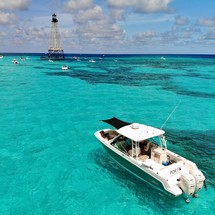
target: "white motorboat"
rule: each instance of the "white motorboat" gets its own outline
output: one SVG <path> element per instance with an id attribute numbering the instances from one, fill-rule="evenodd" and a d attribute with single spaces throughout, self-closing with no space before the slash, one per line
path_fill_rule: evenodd
<path id="1" fill-rule="evenodd" d="M 3 57 L 3 55 L 0 55 L 0 59 L 4 58 Z"/>
<path id="2" fill-rule="evenodd" d="M 12 61 L 14 64 L 19 64 L 19 62 L 14 58 Z"/>
<path id="3" fill-rule="evenodd" d="M 62 70 L 68 70 L 69 66 L 68 68 L 68 65 L 62 65 Z"/>
<path id="4" fill-rule="evenodd" d="M 196 197 L 203 186 L 206 188 L 205 177 L 195 164 L 189 160 L 167 149 L 166 140 L 164 135 L 165 131 L 161 129 L 155 128 L 144 124 L 134 123 L 128 123 L 114 117 L 107 120 L 101 120 L 115 127 L 117 129 L 105 129 L 95 132 L 95 136 L 102 144 L 108 153 L 121 165 L 132 173 L 159 190 L 164 191 L 165 193 L 175 197 L 182 195 L 185 199 L 188 204 L 189 202 L 189 196 Z"/>
<path id="5" fill-rule="evenodd" d="M 89 62 L 91 63 L 95 63 L 96 61 L 92 59 L 90 59 Z"/>

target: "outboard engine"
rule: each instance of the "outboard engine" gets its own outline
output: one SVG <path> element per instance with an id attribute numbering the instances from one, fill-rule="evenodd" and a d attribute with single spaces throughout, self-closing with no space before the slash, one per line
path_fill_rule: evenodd
<path id="1" fill-rule="evenodd" d="M 191 170 L 190 173 L 194 178 L 195 180 L 195 193 L 199 191 L 202 187 L 205 180 L 205 177 L 201 171 L 197 169 L 193 170 Z"/>
<path id="2" fill-rule="evenodd" d="M 194 175 L 188 174 L 184 174 L 180 176 L 182 177 L 181 178 L 180 182 L 181 180 L 180 186 L 186 196 L 193 195 L 195 191 L 196 186 L 195 179 L 193 176 Z"/>

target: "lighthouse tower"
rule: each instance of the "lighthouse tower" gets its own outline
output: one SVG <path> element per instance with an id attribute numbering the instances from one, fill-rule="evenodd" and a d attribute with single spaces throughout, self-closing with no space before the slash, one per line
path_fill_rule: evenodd
<path id="1" fill-rule="evenodd" d="M 54 60 L 63 60 L 64 58 L 64 52 L 61 46 L 60 41 L 60 35 L 58 29 L 58 20 L 56 14 L 53 14 L 52 17 L 52 22 L 51 33 L 51 37 L 50 46 L 48 52 L 48 58 Z"/>

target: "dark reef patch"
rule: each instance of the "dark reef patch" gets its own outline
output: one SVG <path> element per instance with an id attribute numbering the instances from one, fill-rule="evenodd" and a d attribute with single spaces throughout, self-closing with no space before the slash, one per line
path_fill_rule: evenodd
<path id="1" fill-rule="evenodd" d="M 58 71 L 61 71 L 61 67 L 52 67 L 40 66 L 36 66 L 32 68 L 36 69 L 43 70 Z"/>
<path id="2" fill-rule="evenodd" d="M 64 76 L 73 78 L 77 78 L 81 80 L 85 81 L 91 84 L 113 84 L 125 86 L 155 86 L 160 86 L 163 90 L 170 91 L 179 95 L 201 98 L 215 98 L 215 92 L 201 92 L 201 89 L 197 90 L 187 89 L 176 85 L 170 80 L 175 77 L 180 78 L 188 78 L 188 80 L 193 81 L 192 77 L 193 78 L 197 78 L 205 80 L 215 80 L 213 73 L 198 73 L 198 71 L 193 68 L 193 62 L 195 62 L 197 66 L 208 66 L 208 62 L 201 61 L 197 62 L 193 60 L 189 62 L 178 60 L 169 59 L 165 61 L 162 61 L 158 59 L 140 59 L 129 61 L 125 59 L 120 59 L 117 64 L 112 61 L 105 61 L 102 63 L 97 64 L 92 64 L 88 67 L 83 67 L 82 69 L 79 67 L 74 67 L 70 70 L 63 72 L 58 68 L 49 68 L 51 72 L 47 72 L 44 74 L 51 76 Z M 159 68 L 158 72 L 149 72 L 144 73 L 147 67 L 152 68 Z M 145 68 L 140 72 L 134 72 L 134 68 L 141 68 L 139 67 Z M 46 67 L 35 67 L 38 68 L 48 68 Z M 179 70 L 173 72 L 173 74 L 171 70 Z"/>
<path id="3" fill-rule="evenodd" d="M 74 70 L 71 72 L 47 72 L 46 75 L 55 76 L 65 76 L 74 78 L 78 78 L 92 84 L 102 84 L 100 83 L 109 84 L 115 84 L 129 86 L 142 86 L 142 81 L 154 81 L 156 85 L 160 84 L 160 82 L 164 81 L 169 80 L 170 76 L 168 74 L 164 74 L 144 73 L 139 73 L 129 72 L 129 69 L 125 68 L 126 67 L 121 67 L 121 68 L 114 70 L 106 70 L 106 72 L 88 72 L 80 70 Z"/>
<path id="4" fill-rule="evenodd" d="M 81 79 L 91 84 L 115 84 L 125 86 L 142 86 L 159 85 L 164 90 L 173 92 L 180 95 L 187 96 L 205 98 L 215 98 L 215 93 L 196 92 L 191 90 L 184 89 L 180 87 L 172 85 L 171 80 L 170 82 L 171 77 L 175 77 L 175 75 L 166 74 L 146 73 L 139 73 L 129 72 L 129 69 L 124 67 L 119 68 L 121 69 L 111 70 L 106 70 L 106 72 L 88 72 L 84 70 L 74 70 L 71 72 L 46 72 L 45 74 L 49 76 L 62 76 Z M 180 76 L 184 76 L 182 75 L 177 75 Z"/>
<path id="5" fill-rule="evenodd" d="M 214 99 L 215 97 L 215 93 L 209 93 L 201 92 L 197 92 L 185 89 L 175 86 L 174 86 L 170 84 L 166 84 L 165 86 L 162 86 L 163 91 L 164 90 L 173 92 L 180 95 L 193 97 L 206 98 L 210 98 Z"/>
<path id="6" fill-rule="evenodd" d="M 207 80 L 215 80 L 215 78 L 212 73 L 210 75 L 197 73 L 196 71 L 192 70 L 186 70 L 187 72 L 186 74 L 176 75 L 177 76 L 189 77 L 194 78 L 199 78 Z"/>

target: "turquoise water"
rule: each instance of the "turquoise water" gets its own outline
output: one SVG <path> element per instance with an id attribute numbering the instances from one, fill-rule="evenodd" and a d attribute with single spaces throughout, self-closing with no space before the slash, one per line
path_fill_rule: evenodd
<path id="1" fill-rule="evenodd" d="M 68 56 L 66 62 L 55 62 L 41 61 L 38 55 L 30 55 L 30 59 L 23 61 L 16 65 L 11 62 L 14 58 L 20 59 L 21 55 L 6 55 L 0 61 L 0 171 L 0 215 L 71 214 L 97 214 L 101 215 L 140 214 L 213 214 L 215 198 L 215 184 L 214 180 L 215 172 L 215 148 L 214 144 L 215 130 L 215 89 L 214 85 L 215 75 L 215 56 L 165 56 L 167 60 L 161 60 L 159 56 L 116 56 L 105 56 L 102 60 L 95 56 L 96 63 L 91 63 L 81 55 L 82 61 L 78 62 Z M 178 104 L 178 107 L 164 127 L 167 134 L 169 149 L 195 162 L 207 177 L 208 191 L 202 190 L 198 199 L 192 199 L 188 206 L 181 197 L 173 199 L 155 190 L 123 169 L 111 159 L 94 136 L 95 130 L 110 127 L 99 120 L 114 117 L 130 122 L 138 122 L 160 127 L 171 112 Z M 68 64 L 69 70 L 64 73 L 61 69 L 61 64 Z"/>

